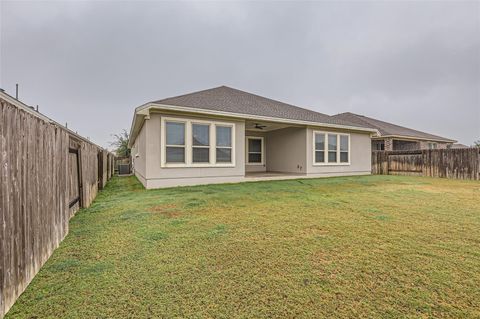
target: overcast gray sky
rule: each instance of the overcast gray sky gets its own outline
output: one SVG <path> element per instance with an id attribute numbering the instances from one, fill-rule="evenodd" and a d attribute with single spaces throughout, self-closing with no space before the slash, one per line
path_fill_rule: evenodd
<path id="1" fill-rule="evenodd" d="M 0 86 L 13 96 L 16 82 L 20 84 L 20 99 L 31 105 L 40 104 L 40 111 L 104 146 L 112 139 L 111 134 L 130 128 L 134 108 L 148 101 L 222 85 L 229 86 L 329 114 L 351 111 L 472 144 L 480 135 L 480 2 L 261 2 L 226 3 L 204 2 L 8 2 L 0 0 Z"/>

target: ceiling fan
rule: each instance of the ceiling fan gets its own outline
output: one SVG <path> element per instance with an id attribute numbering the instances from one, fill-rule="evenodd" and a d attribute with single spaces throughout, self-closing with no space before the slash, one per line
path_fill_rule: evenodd
<path id="1" fill-rule="evenodd" d="M 268 126 L 264 125 L 258 123 L 254 123 L 254 128 L 257 129 L 258 129 L 262 130 L 266 127 Z"/>

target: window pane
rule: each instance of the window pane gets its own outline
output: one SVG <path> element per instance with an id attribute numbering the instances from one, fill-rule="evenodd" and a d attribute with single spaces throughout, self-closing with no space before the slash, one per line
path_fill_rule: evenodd
<path id="1" fill-rule="evenodd" d="M 192 124 L 192 132 L 193 140 L 192 142 L 194 146 L 208 146 L 209 144 L 209 125 L 196 124 Z"/>
<path id="2" fill-rule="evenodd" d="M 326 152 L 322 151 L 316 151 L 315 154 L 315 162 L 317 163 L 321 163 L 325 162 L 325 158 L 324 153 Z"/>
<path id="3" fill-rule="evenodd" d="M 337 162 L 337 153 L 335 152 L 328 152 L 328 161 L 329 163 L 333 163 Z"/>
<path id="4" fill-rule="evenodd" d="M 325 134 L 315 134 L 315 150 L 324 150 L 325 144 Z"/>
<path id="5" fill-rule="evenodd" d="M 251 163 L 261 163 L 261 154 L 259 153 L 249 153 L 248 156 L 248 162 Z"/>
<path id="6" fill-rule="evenodd" d="M 261 139 L 248 139 L 248 148 L 249 152 L 252 152 L 261 153 L 262 151 Z"/>
<path id="7" fill-rule="evenodd" d="M 348 136 L 341 135 L 340 138 L 340 151 L 346 151 L 347 153 L 348 149 Z"/>
<path id="8" fill-rule="evenodd" d="M 185 161 L 185 151 L 184 147 L 166 147 L 166 162 L 169 163 L 184 163 Z"/>
<path id="9" fill-rule="evenodd" d="M 216 151 L 216 162 L 219 163 L 230 163 L 232 162 L 231 157 L 231 149 L 227 148 L 217 148 Z"/>
<path id="10" fill-rule="evenodd" d="M 232 134 L 231 133 L 232 128 L 230 127 L 220 126 L 216 126 L 216 145 L 219 146 L 226 146 L 230 147 L 231 145 Z"/>
<path id="11" fill-rule="evenodd" d="M 337 147 L 337 135 L 328 134 L 328 150 L 335 151 L 336 151 Z"/>
<path id="12" fill-rule="evenodd" d="M 209 153 L 210 149 L 208 148 L 195 148 L 195 146 L 192 150 L 192 157 L 193 155 L 192 161 L 195 163 L 208 163 L 209 161 Z"/>
<path id="13" fill-rule="evenodd" d="M 341 152 L 340 155 L 340 162 L 344 163 L 348 163 L 348 152 Z"/>
<path id="14" fill-rule="evenodd" d="M 185 145 L 185 124 L 183 123 L 171 122 L 166 122 L 166 144 L 169 145 Z"/>

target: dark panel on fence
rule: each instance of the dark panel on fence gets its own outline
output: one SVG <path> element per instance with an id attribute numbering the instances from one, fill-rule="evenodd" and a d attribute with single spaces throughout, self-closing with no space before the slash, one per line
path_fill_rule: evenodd
<path id="1" fill-rule="evenodd" d="M 70 213 L 71 216 L 79 209 L 81 201 L 81 195 L 80 164 L 79 151 L 76 149 L 69 148 L 68 165 L 68 174 L 69 178 L 68 193 L 68 198 Z"/>
<path id="2" fill-rule="evenodd" d="M 105 186 L 108 179 L 109 179 L 108 174 L 108 158 L 107 153 L 106 151 L 100 150 L 97 155 L 98 161 L 98 188 L 102 190 Z"/>
<path id="3" fill-rule="evenodd" d="M 97 194 L 97 155 L 100 148 L 54 122 L 33 113 L 27 108 L 0 92 L 0 254 L 0 319 L 7 312 L 68 232 L 68 220 L 81 207 L 88 207 Z M 106 170 L 102 175 L 107 176 Z"/>
<path id="4" fill-rule="evenodd" d="M 480 148 L 468 148 L 466 149 L 444 149 L 432 150 L 410 151 L 374 151 L 372 155 L 372 174 L 411 175 L 425 176 L 446 178 L 480 180 Z"/>

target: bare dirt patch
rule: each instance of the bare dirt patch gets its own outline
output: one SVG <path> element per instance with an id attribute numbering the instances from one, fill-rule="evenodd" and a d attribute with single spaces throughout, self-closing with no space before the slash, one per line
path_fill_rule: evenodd
<path id="1" fill-rule="evenodd" d="M 171 218 L 176 218 L 182 215 L 182 213 L 177 207 L 175 204 L 168 204 L 164 205 L 157 205 L 150 208 L 147 210 L 153 213 L 160 214 L 166 217 Z"/>

